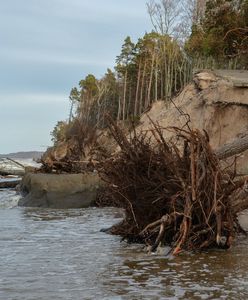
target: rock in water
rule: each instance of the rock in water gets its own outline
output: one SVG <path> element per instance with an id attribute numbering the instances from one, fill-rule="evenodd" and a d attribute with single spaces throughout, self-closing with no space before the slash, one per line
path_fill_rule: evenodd
<path id="1" fill-rule="evenodd" d="M 28 173 L 24 177 L 21 183 L 20 189 L 22 194 L 24 197 L 18 203 L 19 206 L 34 207 L 44 207 L 64 209 L 73 208 L 83 208 L 88 207 L 93 204 L 96 199 L 98 189 L 101 185 L 101 182 L 97 174 L 93 173 L 89 174 L 41 174 Z"/>

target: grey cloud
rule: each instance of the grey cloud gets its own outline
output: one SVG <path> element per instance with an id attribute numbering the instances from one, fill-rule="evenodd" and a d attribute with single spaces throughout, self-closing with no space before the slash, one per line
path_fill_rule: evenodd
<path id="1" fill-rule="evenodd" d="M 146 0 L 127 0 L 123 1 L 117 0 L 41 0 L 8 0 L 0 2 L 0 128 L 5 128 L 4 133 L 1 137 L 0 153 L 4 152 L 29 149 L 40 149 L 38 145 L 49 144 L 50 137 L 49 133 L 58 120 L 66 119 L 68 114 L 68 96 L 71 88 L 77 85 L 79 81 L 89 73 L 93 73 L 98 77 L 102 76 L 108 67 L 113 67 L 116 55 L 119 54 L 124 38 L 129 35 L 135 40 L 151 29 L 145 6 Z"/>

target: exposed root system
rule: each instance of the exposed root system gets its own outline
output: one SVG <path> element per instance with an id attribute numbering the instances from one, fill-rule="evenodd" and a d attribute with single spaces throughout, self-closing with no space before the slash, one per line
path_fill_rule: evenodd
<path id="1" fill-rule="evenodd" d="M 124 220 L 111 228 L 111 233 L 120 235 L 127 240 L 145 243 L 154 251 L 161 244 L 171 245 L 174 255 L 183 250 L 199 250 L 214 247 L 229 248 L 236 232 L 240 230 L 231 206 L 231 194 L 240 187 L 243 182 L 237 181 L 221 169 L 218 158 L 210 147 L 208 135 L 197 130 L 172 128 L 166 130 L 173 130 L 176 138 L 168 142 L 163 138 L 164 130 L 153 123 L 152 135 L 154 143 L 148 136 L 147 132 L 143 132 L 137 135 L 135 129 L 128 139 L 114 122 L 110 120 L 109 130 L 120 147 L 120 151 L 101 163 L 98 170 L 101 177 L 107 184 L 107 188 L 101 199 L 101 203 L 125 208 L 126 216 Z"/>

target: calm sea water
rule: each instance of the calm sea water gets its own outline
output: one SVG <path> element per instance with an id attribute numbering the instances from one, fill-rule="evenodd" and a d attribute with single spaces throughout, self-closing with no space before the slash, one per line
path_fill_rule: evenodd
<path id="1" fill-rule="evenodd" d="M 248 240 L 244 238 L 239 240 L 233 248 L 227 251 L 211 251 L 207 253 L 197 254 L 185 253 L 176 257 L 166 256 L 167 249 L 161 249 L 160 254 L 148 255 L 140 245 L 128 245 L 121 241 L 119 237 L 101 233 L 99 229 L 113 225 L 121 219 L 121 212 L 112 208 L 102 209 L 93 208 L 77 210 L 59 210 L 20 208 L 16 206 L 18 199 L 14 191 L 1 191 L 0 192 L 0 299 L 26 299 L 116 299 L 248 299 Z"/>

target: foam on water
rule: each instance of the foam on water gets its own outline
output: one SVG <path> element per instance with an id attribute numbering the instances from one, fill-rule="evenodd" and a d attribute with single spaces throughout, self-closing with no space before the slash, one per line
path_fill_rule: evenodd
<path id="1" fill-rule="evenodd" d="M 38 168 L 41 167 L 41 163 L 38 163 L 31 158 L 29 159 L 20 159 L 22 158 L 14 160 L 16 161 L 26 167 L 26 166 L 30 166 Z"/>
<path id="2" fill-rule="evenodd" d="M 11 189 L 0 189 L 0 209 L 9 209 L 17 206 L 18 202 L 21 197 L 21 196 L 17 194 L 15 190 Z"/>

